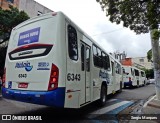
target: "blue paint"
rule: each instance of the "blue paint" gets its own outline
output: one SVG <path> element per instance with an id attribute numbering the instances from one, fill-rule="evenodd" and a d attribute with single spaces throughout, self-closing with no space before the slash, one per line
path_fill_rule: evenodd
<path id="1" fill-rule="evenodd" d="M 40 62 L 39 61 L 37 70 L 50 70 L 49 66 L 49 62 Z"/>
<path id="2" fill-rule="evenodd" d="M 37 104 L 50 106 L 57 107 L 62 107 L 62 108 L 64 107 L 65 95 L 65 87 L 61 87 L 56 89 L 52 91 L 45 91 L 47 92 L 39 91 L 30 91 L 16 90 L 8 89 L 3 87 L 2 89 L 2 93 L 3 97 L 8 99 L 24 102 Z"/>
<path id="3" fill-rule="evenodd" d="M 8 84 L 8 88 L 10 88 L 11 90 L 12 86 L 12 81 L 9 81 Z"/>
<path id="4" fill-rule="evenodd" d="M 26 68 L 24 69 L 28 72 L 32 70 L 33 66 L 34 65 L 29 64 L 31 63 L 27 61 L 28 62 L 17 62 L 15 66 L 15 68 L 19 68 L 17 69 L 22 68 Z"/>
<path id="5" fill-rule="evenodd" d="M 100 120 L 96 120 L 96 118 L 93 118 L 95 119 L 91 121 L 94 123 L 103 123 L 105 121 L 107 123 L 118 123 L 118 120 L 116 116 L 119 112 L 123 110 L 129 106 L 133 104 L 133 102 L 129 102 L 119 107 L 114 109 L 114 110 L 107 112 L 104 114 L 101 115 L 106 115 L 106 119 L 107 119 L 107 114 L 108 116 L 113 115 L 113 118 L 117 120 L 107 120 L 104 119 Z"/>
<path id="6" fill-rule="evenodd" d="M 127 81 L 129 82 L 124 82 L 124 86 L 128 86 L 132 87 L 132 81 Z"/>
<path id="7" fill-rule="evenodd" d="M 19 46 L 32 43 L 37 42 L 39 41 L 40 27 L 36 28 L 20 33 L 18 42 L 18 46 Z"/>
<path id="8" fill-rule="evenodd" d="M 119 112 L 123 110 L 132 104 L 133 104 L 133 102 L 129 102 L 119 107 L 114 109 L 114 110 L 108 112 L 105 114 L 115 114 L 115 115 L 119 113 Z"/>
<path id="9" fill-rule="evenodd" d="M 39 68 L 36 70 L 50 70 L 50 68 Z"/>

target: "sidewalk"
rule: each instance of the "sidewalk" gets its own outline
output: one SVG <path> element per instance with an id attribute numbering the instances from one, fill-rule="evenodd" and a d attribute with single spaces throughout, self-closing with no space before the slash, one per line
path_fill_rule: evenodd
<path id="1" fill-rule="evenodd" d="M 160 100 L 157 100 L 156 94 L 155 96 L 154 96 L 144 104 L 141 114 L 142 115 L 139 115 L 141 119 L 139 120 L 131 120 L 130 123 L 160 123 Z"/>

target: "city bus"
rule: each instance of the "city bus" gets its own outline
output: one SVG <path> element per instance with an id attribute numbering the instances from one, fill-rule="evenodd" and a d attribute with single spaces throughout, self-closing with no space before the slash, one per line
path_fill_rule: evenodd
<path id="1" fill-rule="evenodd" d="M 121 64 L 95 42 L 72 21 L 66 16 L 61 12 L 55 12 L 46 14 L 36 17 L 30 19 L 18 25 L 13 29 L 11 34 L 7 51 L 3 81 L 2 94 L 4 98 L 19 101 L 30 103 L 50 106 L 64 108 L 79 108 L 97 100 L 102 107 L 105 104 L 107 99 L 107 95 L 118 92 L 122 90 L 122 71 Z"/>
<path id="2" fill-rule="evenodd" d="M 145 72 L 142 70 L 133 66 L 122 66 L 123 76 L 123 86 L 125 87 L 129 86 L 130 87 L 137 86 L 138 87 L 146 84 L 146 79 Z"/>

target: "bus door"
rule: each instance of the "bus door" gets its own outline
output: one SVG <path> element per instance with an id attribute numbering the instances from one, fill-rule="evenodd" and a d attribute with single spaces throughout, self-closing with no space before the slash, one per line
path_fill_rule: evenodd
<path id="1" fill-rule="evenodd" d="M 90 101 L 91 101 L 91 80 L 90 65 L 90 60 L 91 54 L 90 56 L 91 47 L 86 44 L 82 42 L 81 43 L 81 84 L 82 82 L 81 87 L 81 104 L 86 103 Z"/>

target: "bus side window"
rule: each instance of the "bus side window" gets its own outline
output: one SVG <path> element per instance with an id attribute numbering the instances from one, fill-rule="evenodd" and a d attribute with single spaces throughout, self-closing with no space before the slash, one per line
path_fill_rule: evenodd
<path id="1" fill-rule="evenodd" d="M 88 71 L 89 73 L 90 69 L 90 48 L 86 47 L 86 71 Z"/>
<path id="2" fill-rule="evenodd" d="M 122 70 L 123 74 L 125 74 L 125 70 L 122 66 Z"/>
<path id="3" fill-rule="evenodd" d="M 69 55 L 70 59 L 77 61 L 78 59 L 78 52 L 77 37 L 77 33 L 75 29 L 75 28 L 70 25 L 68 25 L 68 45 Z"/>
<path id="4" fill-rule="evenodd" d="M 135 69 L 135 76 L 139 76 L 139 71 Z"/>
<path id="5" fill-rule="evenodd" d="M 84 44 L 81 44 L 81 68 L 83 72 L 84 70 Z"/>
<path id="6" fill-rule="evenodd" d="M 117 74 L 121 74 L 121 68 L 120 64 L 117 63 Z"/>
<path id="7" fill-rule="evenodd" d="M 98 67 L 102 68 L 103 66 L 103 64 L 102 61 L 103 63 L 102 58 L 102 54 L 100 49 L 98 48 L 97 47 L 98 55 Z"/>
<path id="8" fill-rule="evenodd" d="M 107 64 L 106 55 L 103 51 L 102 53 L 102 57 L 103 63 L 103 67 L 106 71 L 107 67 Z"/>

